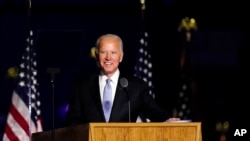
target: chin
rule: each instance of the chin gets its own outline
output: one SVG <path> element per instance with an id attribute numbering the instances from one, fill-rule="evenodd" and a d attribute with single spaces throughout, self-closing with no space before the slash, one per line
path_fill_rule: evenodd
<path id="1" fill-rule="evenodd" d="M 112 74 L 116 71 L 112 70 L 104 70 L 104 73 L 107 74 Z"/>

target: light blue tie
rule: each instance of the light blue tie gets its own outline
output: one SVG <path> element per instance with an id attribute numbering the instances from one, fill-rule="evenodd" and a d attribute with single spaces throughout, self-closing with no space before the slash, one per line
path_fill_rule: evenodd
<path id="1" fill-rule="evenodd" d="M 112 101 L 112 89 L 110 84 L 111 80 L 112 79 L 107 79 L 106 82 L 106 84 L 104 88 L 103 97 L 103 109 L 106 121 L 107 122 L 109 121 L 110 113 L 111 113 Z"/>

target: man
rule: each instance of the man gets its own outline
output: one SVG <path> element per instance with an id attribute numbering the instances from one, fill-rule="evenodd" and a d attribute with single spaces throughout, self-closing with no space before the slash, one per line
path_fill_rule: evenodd
<path id="1" fill-rule="evenodd" d="M 74 85 L 73 92 L 71 96 L 69 109 L 66 118 L 66 125 L 72 125 L 93 122 L 136 122 L 137 117 L 142 113 L 149 119 L 154 122 L 161 122 L 169 120 L 180 120 L 177 118 L 170 118 L 167 112 L 160 108 L 154 100 L 149 93 L 147 85 L 144 81 L 136 77 L 132 76 L 127 76 L 121 72 L 118 67 L 121 62 L 122 62 L 124 53 L 123 52 L 123 43 L 120 37 L 116 35 L 112 34 L 106 34 L 98 38 L 96 45 L 96 56 L 98 63 L 99 71 L 87 77 L 82 77 L 78 79 Z M 109 99 L 105 102 L 107 90 L 109 93 Z M 111 80 L 106 84 L 107 79 Z M 105 88 L 107 84 L 109 87 Z"/>

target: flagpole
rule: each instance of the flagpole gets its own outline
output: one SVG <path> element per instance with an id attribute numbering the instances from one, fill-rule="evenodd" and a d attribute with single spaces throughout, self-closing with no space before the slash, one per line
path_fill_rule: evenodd
<path id="1" fill-rule="evenodd" d="M 184 17 L 181 21 L 179 25 L 178 30 L 180 32 L 184 31 L 185 35 L 185 40 L 183 44 L 181 45 L 180 60 L 179 66 L 180 68 L 180 80 L 179 89 L 180 89 L 178 93 L 179 96 L 177 100 L 177 106 L 178 107 L 174 108 L 173 115 L 181 118 L 185 120 L 192 120 L 193 115 L 192 114 L 192 110 L 193 110 L 192 106 L 193 104 L 192 97 L 191 97 L 193 93 L 192 83 L 191 68 L 191 53 L 191 32 L 197 30 L 197 27 L 196 22 L 194 18 Z"/>
<path id="2" fill-rule="evenodd" d="M 30 51 L 31 53 L 31 49 L 30 47 L 32 42 L 31 35 L 32 37 L 31 24 L 31 18 L 30 20 L 31 16 L 31 4 L 32 4 L 31 0 L 29 0 L 28 3 L 28 9 L 27 13 L 28 17 L 27 21 L 28 35 L 28 41 L 27 39 L 29 52 L 28 56 L 29 60 L 28 58 L 28 65 L 29 65 L 28 69 L 31 69 L 31 59 L 30 61 L 31 56 Z M 28 92 L 29 108 L 28 106 L 29 110 L 29 135 L 30 141 L 32 141 L 32 118 L 31 120 L 32 112 L 32 108 L 31 93 L 31 80 L 30 75 L 31 77 L 30 71 L 27 72 L 29 72 L 28 77 Z"/>
<path id="3" fill-rule="evenodd" d="M 147 84 L 149 88 L 149 93 L 154 99 L 155 97 L 153 91 L 152 75 L 151 69 L 152 69 L 151 57 L 150 52 L 148 46 L 148 35 L 146 27 L 145 17 L 145 13 L 146 5 L 145 0 L 140 0 L 141 7 L 140 24 L 140 40 L 139 38 L 140 48 L 139 46 L 138 51 L 137 58 L 135 68 L 135 76 L 140 78 L 144 80 Z M 137 118 L 137 122 L 149 122 L 150 120 L 146 118 L 145 117 L 143 114 L 139 114 L 141 115 Z M 140 63 L 142 62 L 148 62 L 146 63 Z M 141 71 L 143 70 L 148 70 L 146 71 Z M 143 61 L 140 60 L 142 59 Z"/>
<path id="4" fill-rule="evenodd" d="M 27 22 L 28 26 L 28 30 L 30 33 L 31 28 L 31 13 L 32 1 L 30 0 L 28 2 L 28 13 L 27 11 L 28 15 L 27 13 L 28 17 L 28 24 Z M 28 35 L 30 38 L 30 34 Z"/>

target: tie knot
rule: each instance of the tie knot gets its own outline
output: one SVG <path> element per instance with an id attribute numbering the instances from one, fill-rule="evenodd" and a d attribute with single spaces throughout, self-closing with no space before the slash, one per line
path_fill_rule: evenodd
<path id="1" fill-rule="evenodd" d="M 106 83 L 109 84 L 110 84 L 111 80 L 112 79 L 107 78 L 109 79 L 106 79 Z"/>

